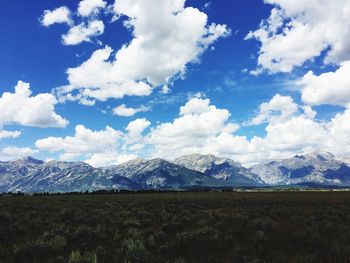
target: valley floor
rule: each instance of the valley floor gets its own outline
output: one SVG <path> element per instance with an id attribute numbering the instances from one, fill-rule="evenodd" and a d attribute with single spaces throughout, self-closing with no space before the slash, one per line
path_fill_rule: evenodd
<path id="1" fill-rule="evenodd" d="M 0 197 L 0 262 L 230 262 L 350 262 L 350 192 L 202 192 L 196 193 L 186 192 L 184 193 L 150 193 L 128 194 L 80 195 L 34 196 Z"/>

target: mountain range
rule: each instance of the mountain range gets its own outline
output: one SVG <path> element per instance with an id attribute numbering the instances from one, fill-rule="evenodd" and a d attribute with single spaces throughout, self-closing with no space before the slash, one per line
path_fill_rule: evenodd
<path id="1" fill-rule="evenodd" d="M 147 160 L 138 158 L 119 165 L 100 168 L 95 168 L 83 162 L 66 162 L 50 161 L 46 162 L 29 157 L 25 157 L 14 161 L 0 162 L 0 192 L 65 192 L 121 189 L 130 190 L 153 189 L 183 189 L 201 187 L 269 187 L 301 185 L 311 185 L 321 187 L 343 187 L 350 186 L 350 166 L 348 162 L 336 159 L 330 152 L 314 152 L 304 155 L 299 155 L 286 159 L 272 160 L 246 168 L 239 163 L 227 158 L 220 158 L 213 155 L 204 155 L 196 154 L 188 155 L 178 158 L 171 162 L 163 159 L 155 159 Z"/>

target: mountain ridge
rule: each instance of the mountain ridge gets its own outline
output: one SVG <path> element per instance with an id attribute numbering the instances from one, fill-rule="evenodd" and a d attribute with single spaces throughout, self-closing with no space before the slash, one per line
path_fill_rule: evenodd
<path id="1" fill-rule="evenodd" d="M 344 161 L 336 159 L 334 155 L 328 152 L 314 152 L 303 155 L 296 155 L 290 158 L 271 160 L 253 166 L 249 168 L 243 167 L 240 163 L 228 158 L 223 158 L 210 154 L 192 154 L 183 156 L 171 161 L 158 158 L 149 160 L 137 158 L 118 165 L 99 168 L 95 168 L 84 162 L 42 161 L 29 156 L 12 161 L 0 162 L 0 192 L 20 191 L 25 192 L 64 192 L 118 189 L 138 190 L 143 189 L 182 189 L 192 187 L 260 187 L 298 185 L 350 186 L 350 165 Z"/>

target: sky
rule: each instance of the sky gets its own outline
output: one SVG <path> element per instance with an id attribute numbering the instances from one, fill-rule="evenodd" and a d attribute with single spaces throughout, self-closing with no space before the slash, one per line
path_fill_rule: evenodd
<path id="1" fill-rule="evenodd" d="M 29 155 L 43 160 L 84 161 L 95 167 L 100 167 L 118 164 L 134 158 L 164 158 L 169 160 L 192 153 L 211 154 L 236 160 L 247 166 L 272 159 L 289 157 L 314 151 L 328 151 L 340 158 L 350 157 L 350 1 L 338 0 L 239 0 L 233 1 L 203 0 L 63 0 L 59 1 L 3 0 L 0 12 L 1 27 L 0 56 L 0 160 L 6 161 Z"/>

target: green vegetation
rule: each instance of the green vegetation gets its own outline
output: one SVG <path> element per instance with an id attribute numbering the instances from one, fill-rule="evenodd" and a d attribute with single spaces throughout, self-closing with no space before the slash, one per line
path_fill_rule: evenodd
<path id="1" fill-rule="evenodd" d="M 128 262 L 350 262 L 350 192 L 272 192 L 266 193 L 248 192 L 185 192 L 180 193 L 101 194 L 97 195 L 16 196 L 0 198 L 0 262 Z"/>

